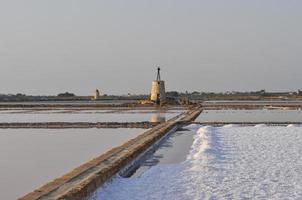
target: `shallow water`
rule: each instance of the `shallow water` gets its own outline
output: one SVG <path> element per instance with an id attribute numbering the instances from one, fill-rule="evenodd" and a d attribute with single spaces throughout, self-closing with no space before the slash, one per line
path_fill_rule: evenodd
<path id="1" fill-rule="evenodd" d="M 226 122 L 230 123 L 235 122 L 254 122 L 258 123 L 271 122 L 302 122 L 302 110 L 204 110 L 195 121 L 198 122 Z"/>
<path id="2" fill-rule="evenodd" d="M 300 100 L 271 100 L 273 101 L 267 100 L 256 100 L 252 101 L 246 100 L 215 100 L 211 101 L 202 101 L 202 104 L 205 105 L 213 105 L 217 104 L 232 105 L 279 105 L 281 104 L 286 105 L 301 105 L 302 103 L 302 101 Z"/>
<path id="3" fill-rule="evenodd" d="M 0 105 L 14 104 L 15 105 L 54 105 L 88 105 L 102 104 L 107 105 L 120 105 L 126 103 L 135 103 L 138 101 L 136 100 L 100 100 L 96 101 L 32 101 L 26 102 L 28 101 L 22 102 L 0 102 Z"/>
<path id="4" fill-rule="evenodd" d="M 106 110 L 107 111 L 98 111 L 94 110 L 90 111 L 74 111 L 63 110 L 59 111 L 14 111 L 16 112 L 8 111 L 4 111 L 0 112 L 0 122 L 133 122 L 152 121 L 152 122 L 168 120 L 178 115 L 183 112 L 183 110 L 163 111 L 149 111 L 151 110 L 143 111 L 128 111 L 114 112 Z"/>
<path id="5" fill-rule="evenodd" d="M 190 150 L 193 140 L 194 131 L 188 130 L 180 130 L 170 134 L 170 136 L 164 140 L 158 149 L 149 157 L 143 162 L 133 175 L 134 177 L 142 175 L 145 172 L 152 167 L 159 164 L 171 164 L 180 163 L 186 160 L 186 157 Z"/>
<path id="6" fill-rule="evenodd" d="M 170 164 L 159 164 L 151 168 L 141 175 L 137 177 L 125 178 L 117 177 L 98 190 L 94 199 L 136 200 L 141 199 L 191 200 L 208 199 L 302 199 L 302 128 L 290 126 L 288 127 L 267 127 L 263 125 L 254 127 L 238 127 L 230 125 L 223 127 L 209 127 L 191 126 L 196 132 L 190 152 L 185 162 Z"/>
<path id="7" fill-rule="evenodd" d="M 55 129 L 0 129 L 0 199 L 6 200 L 15 199 L 27 193 L 53 179 L 60 176 L 91 159 L 104 153 L 113 147 L 118 146 L 146 131 L 145 129 Z"/>

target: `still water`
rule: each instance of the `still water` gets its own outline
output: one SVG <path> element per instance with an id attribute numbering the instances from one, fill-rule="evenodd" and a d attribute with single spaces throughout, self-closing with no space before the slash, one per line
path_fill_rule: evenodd
<path id="1" fill-rule="evenodd" d="M 106 110 L 94 111 L 85 110 L 79 111 L 70 111 L 66 110 L 52 111 L 40 111 L 20 110 L 0 111 L 0 123 L 7 122 L 133 122 L 152 121 L 152 122 L 168 120 L 182 113 L 184 111 L 182 110 L 154 111 L 149 110 L 139 111 L 117 111 L 115 112 Z"/>
<path id="2" fill-rule="evenodd" d="M 27 193 L 53 179 L 60 176 L 97 156 L 104 153 L 112 148 L 120 145 L 146 131 L 145 129 L 54 129 L 0 129 L 0 199 L 6 200 L 15 199 Z"/>
<path id="3" fill-rule="evenodd" d="M 111 100 L 107 99 L 109 100 L 88 101 L 48 101 L 39 101 L 13 102 L 0 102 L 0 105 L 6 105 L 10 104 L 19 105 L 57 105 L 121 105 L 127 103 L 135 103 L 138 101 L 136 100 Z"/>
<path id="4" fill-rule="evenodd" d="M 200 122 L 230 122 L 228 123 L 235 122 L 254 122 L 258 123 L 273 122 L 302 122 L 302 111 L 300 110 L 204 110 L 200 115 L 195 121 Z"/>

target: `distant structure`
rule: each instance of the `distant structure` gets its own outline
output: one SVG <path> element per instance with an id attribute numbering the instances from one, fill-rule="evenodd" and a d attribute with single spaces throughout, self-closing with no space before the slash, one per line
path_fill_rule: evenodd
<path id="1" fill-rule="evenodd" d="M 153 81 L 152 82 L 151 97 L 151 101 L 155 103 L 156 105 L 160 105 L 166 102 L 165 84 L 165 83 L 162 79 L 161 81 L 160 71 L 160 67 L 158 67 L 157 70 L 157 79 Z"/>
<path id="2" fill-rule="evenodd" d="M 100 98 L 100 93 L 98 89 L 97 90 L 96 88 L 95 93 L 93 97 L 93 100 L 99 100 Z"/>

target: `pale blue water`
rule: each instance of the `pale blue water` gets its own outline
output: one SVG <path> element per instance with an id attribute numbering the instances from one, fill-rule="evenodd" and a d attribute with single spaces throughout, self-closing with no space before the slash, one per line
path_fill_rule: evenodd
<path id="1" fill-rule="evenodd" d="M 52 180 L 64 174 L 78 166 L 104 153 L 114 147 L 120 145 L 146 131 L 145 129 L 55 129 L 0 129 L 0 199 L 6 200 L 15 199 Z"/>

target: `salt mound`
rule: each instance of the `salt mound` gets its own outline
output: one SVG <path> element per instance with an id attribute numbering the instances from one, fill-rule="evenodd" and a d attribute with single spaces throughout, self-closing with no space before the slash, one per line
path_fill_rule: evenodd
<path id="1" fill-rule="evenodd" d="M 228 128 L 239 127 L 238 125 L 232 124 L 228 124 L 223 126 L 224 128 Z"/>
<path id="2" fill-rule="evenodd" d="M 289 128 L 298 127 L 298 125 L 294 124 L 290 124 L 285 127 Z"/>
<path id="3" fill-rule="evenodd" d="M 196 135 L 194 137 L 194 141 L 191 147 L 191 149 L 190 153 L 187 157 L 187 160 L 196 161 L 194 160 L 200 159 L 203 157 L 202 155 L 206 149 L 207 149 L 209 145 L 208 146 L 208 141 L 209 127 L 201 127 L 203 128 L 199 128 Z"/>
<path id="4" fill-rule="evenodd" d="M 259 128 L 263 127 L 267 127 L 267 125 L 265 124 L 258 124 L 253 127 Z"/>
<path id="5" fill-rule="evenodd" d="M 202 125 L 196 124 L 191 124 L 187 126 L 182 127 L 184 128 L 182 129 L 196 130 L 197 130 L 202 127 Z"/>
<path id="6" fill-rule="evenodd" d="M 173 164 L 160 164 L 152 167 L 140 176 L 136 177 L 124 178 L 120 177 L 108 183 L 97 191 L 95 198 L 89 200 L 113 199 L 121 200 L 162 199 L 172 200 L 219 199 L 301 199 L 302 193 L 301 194 L 302 177 L 301 168 L 302 162 L 301 157 L 301 153 L 302 128 L 285 129 L 284 127 L 277 127 L 266 128 L 262 123 L 256 126 L 265 128 L 244 127 L 231 128 L 235 125 L 227 125 L 226 128 L 200 127 L 194 136 L 194 141 L 191 147 L 191 150 L 185 162 Z"/>

